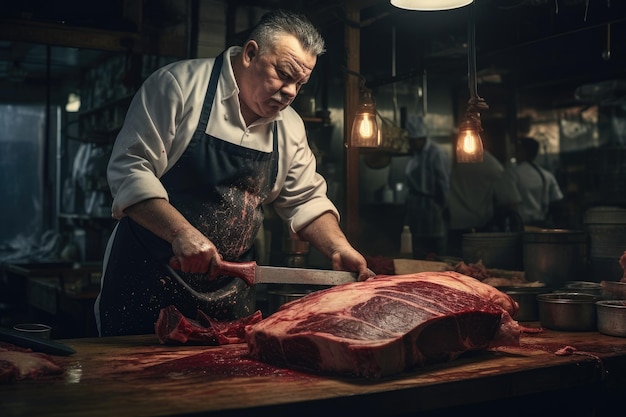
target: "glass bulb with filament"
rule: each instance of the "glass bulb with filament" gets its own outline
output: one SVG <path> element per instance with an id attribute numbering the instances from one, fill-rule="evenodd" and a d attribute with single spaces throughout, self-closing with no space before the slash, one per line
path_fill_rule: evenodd
<path id="1" fill-rule="evenodd" d="M 377 119 L 376 118 L 376 109 L 375 104 L 371 96 L 371 92 L 367 90 L 363 92 L 363 97 L 360 103 L 353 122 L 351 133 L 351 145 L 357 147 L 376 147 L 380 145 L 380 138 Z"/>
<path id="2" fill-rule="evenodd" d="M 460 127 L 457 139 L 456 148 L 456 158 L 458 163 L 474 163 L 483 161 L 483 153 L 484 153 L 482 141 L 477 126 L 469 119 L 467 117 Z"/>

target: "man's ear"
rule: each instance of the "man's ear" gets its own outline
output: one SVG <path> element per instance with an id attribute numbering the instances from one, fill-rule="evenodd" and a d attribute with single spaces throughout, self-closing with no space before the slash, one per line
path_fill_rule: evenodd
<path id="1" fill-rule="evenodd" d="M 252 60 L 253 59 L 258 55 L 259 51 L 259 47 L 255 40 L 248 40 L 243 47 L 243 57 L 244 65 L 249 65 Z"/>

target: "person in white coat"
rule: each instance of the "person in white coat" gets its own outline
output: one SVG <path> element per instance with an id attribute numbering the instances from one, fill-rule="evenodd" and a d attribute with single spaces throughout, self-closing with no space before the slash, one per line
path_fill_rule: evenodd
<path id="1" fill-rule="evenodd" d="M 315 158 L 309 146 L 303 121 L 290 105 L 311 74 L 325 47 L 323 37 L 305 17 L 277 9 L 263 16 L 242 47 L 230 47 L 214 59 L 193 59 L 176 62 L 159 69 L 146 80 L 131 102 L 124 124 L 115 142 L 107 173 L 113 197 L 112 215 L 119 220 L 106 248 L 101 289 L 95 305 L 96 323 L 101 336 L 153 333 L 160 310 L 173 304 L 185 316 L 195 318 L 199 308 L 217 320 L 235 319 L 254 313 L 254 290 L 238 278 L 217 274 L 221 261 L 254 260 L 253 243 L 263 220 L 263 205 L 271 203 L 277 213 L 300 239 L 308 241 L 331 260 L 332 269 L 356 271 L 361 281 L 373 275 L 364 258 L 348 241 L 340 228 L 338 211 L 326 195 L 326 182 L 316 171 Z M 183 286 L 169 275 L 167 264 L 181 273 L 187 284 Z"/>
<path id="2" fill-rule="evenodd" d="M 451 167 L 450 160 L 445 151 L 430 139 L 428 129 L 422 116 L 415 114 L 411 114 L 407 117 L 406 128 L 408 137 L 410 157 L 405 170 L 405 181 L 408 191 L 406 202 L 406 211 L 407 223 L 410 227 L 412 238 L 413 257 L 417 259 L 429 259 L 445 255 L 447 251 L 447 225 L 444 215 L 447 205 Z"/>
<path id="3" fill-rule="evenodd" d="M 507 167 L 507 172 L 520 193 L 521 201 L 518 210 L 526 227 L 553 227 L 560 219 L 561 204 L 564 196 L 553 173 L 537 164 L 536 159 L 539 152 L 539 142 L 532 137 L 520 137 L 516 142 L 516 163 Z"/>

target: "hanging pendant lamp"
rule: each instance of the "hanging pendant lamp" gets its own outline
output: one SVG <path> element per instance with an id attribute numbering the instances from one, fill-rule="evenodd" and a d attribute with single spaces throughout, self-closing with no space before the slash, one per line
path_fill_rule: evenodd
<path id="1" fill-rule="evenodd" d="M 472 3 L 473 0 L 390 0 L 391 4 L 396 7 L 409 10 L 430 11 L 448 10 L 462 7 Z"/>
<path id="2" fill-rule="evenodd" d="M 370 90 L 363 85 L 361 87 L 361 98 L 359 104 L 353 123 L 351 131 L 351 146 L 356 147 L 376 147 L 380 146 L 381 138 L 377 120 L 376 106 Z"/>
<path id="3" fill-rule="evenodd" d="M 484 99 L 479 96 L 477 92 L 476 69 L 475 38 L 475 4 L 469 9 L 468 26 L 468 82 L 470 97 L 464 117 L 459 127 L 456 146 L 456 160 L 460 163 L 471 163 L 482 162 L 484 150 L 482 140 L 480 133 L 482 129 L 480 113 L 481 111 L 489 108 Z"/>

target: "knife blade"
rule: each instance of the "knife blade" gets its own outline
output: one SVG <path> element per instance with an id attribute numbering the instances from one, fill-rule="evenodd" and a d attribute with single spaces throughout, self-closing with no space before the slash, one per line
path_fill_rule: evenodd
<path id="1" fill-rule="evenodd" d="M 56 355 L 62 355 L 64 356 L 76 353 L 74 349 L 60 342 L 31 335 L 11 329 L 0 327 L 0 341 L 5 341 L 22 347 L 29 348 L 35 351 Z"/>
<path id="2" fill-rule="evenodd" d="M 357 274 L 353 272 L 289 267 L 264 266 L 258 265 L 255 261 L 245 262 L 236 262 L 222 261 L 218 272 L 225 275 L 238 277 L 244 280 L 248 285 L 263 284 L 294 284 L 317 285 L 329 285 L 333 286 L 357 281 Z"/>
<path id="3" fill-rule="evenodd" d="M 357 281 L 357 274 L 353 272 L 331 270 L 300 268 L 287 267 L 265 266 L 258 265 L 255 261 L 243 262 L 237 262 L 221 261 L 217 273 L 223 275 L 237 277 L 245 281 L 248 286 L 259 284 L 292 284 L 315 285 L 326 285 L 333 286 Z M 168 264 L 167 266 L 171 273 L 176 274 Z"/>

